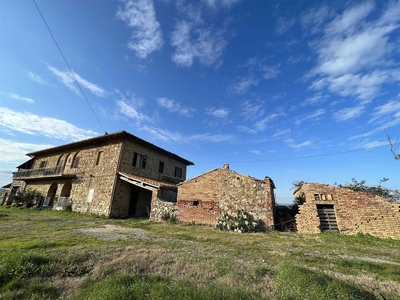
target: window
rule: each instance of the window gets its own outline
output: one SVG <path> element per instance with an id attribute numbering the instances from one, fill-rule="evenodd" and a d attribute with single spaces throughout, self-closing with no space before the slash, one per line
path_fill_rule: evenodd
<path id="1" fill-rule="evenodd" d="M 47 161 L 44 161 L 40 162 L 39 168 L 45 168 L 47 164 Z"/>
<path id="2" fill-rule="evenodd" d="M 182 178 L 182 168 L 178 167 L 175 167 L 175 171 L 174 176 L 180 178 Z"/>
<path id="3" fill-rule="evenodd" d="M 145 169 L 147 157 L 141 154 L 135 152 L 133 160 L 132 165 L 133 166 Z"/>
<path id="4" fill-rule="evenodd" d="M 79 164 L 80 157 L 78 156 L 77 155 L 74 159 L 72 166 L 72 168 L 78 168 Z"/>
<path id="5" fill-rule="evenodd" d="M 159 163 L 159 173 L 164 173 L 164 163 L 165 162 L 161 161 Z"/>
<path id="6" fill-rule="evenodd" d="M 100 165 L 102 163 L 103 157 L 103 151 L 99 151 L 97 156 L 96 165 Z"/>

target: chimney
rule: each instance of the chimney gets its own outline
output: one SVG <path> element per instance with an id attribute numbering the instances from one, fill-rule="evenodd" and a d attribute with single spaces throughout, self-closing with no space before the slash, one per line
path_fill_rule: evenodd
<path id="1" fill-rule="evenodd" d="M 223 169 L 228 169 L 229 171 L 229 164 L 224 164 Z"/>

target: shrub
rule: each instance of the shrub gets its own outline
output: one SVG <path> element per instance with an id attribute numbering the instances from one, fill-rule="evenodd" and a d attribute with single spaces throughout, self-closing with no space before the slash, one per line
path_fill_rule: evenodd
<path id="1" fill-rule="evenodd" d="M 161 218 L 164 222 L 165 221 L 170 224 L 176 224 L 177 222 L 177 218 L 175 214 L 173 213 L 168 212 L 164 212 L 161 216 Z"/>
<path id="2" fill-rule="evenodd" d="M 255 221 L 253 216 L 251 214 L 240 209 L 238 209 L 237 212 L 231 215 L 226 213 L 220 218 L 218 220 L 216 227 L 221 230 L 238 232 L 239 233 L 254 232 L 265 231 L 265 223 L 261 220 Z"/>
<path id="3" fill-rule="evenodd" d="M 12 201 L 18 205 L 21 205 L 28 208 L 32 207 L 36 204 L 39 203 L 41 197 L 41 193 L 35 190 L 27 190 L 23 191 L 18 191 L 18 192 L 14 197 Z"/>

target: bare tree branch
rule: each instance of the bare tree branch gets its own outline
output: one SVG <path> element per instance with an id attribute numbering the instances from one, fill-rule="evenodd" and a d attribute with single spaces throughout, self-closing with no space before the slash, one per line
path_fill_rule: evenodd
<path id="1" fill-rule="evenodd" d="M 390 150 L 396 160 L 400 160 L 400 154 L 396 154 L 395 152 L 396 150 L 399 145 L 398 138 L 394 144 L 392 143 L 390 135 L 387 132 L 385 128 L 384 130 L 387 136 L 388 141 L 390 146 Z"/>

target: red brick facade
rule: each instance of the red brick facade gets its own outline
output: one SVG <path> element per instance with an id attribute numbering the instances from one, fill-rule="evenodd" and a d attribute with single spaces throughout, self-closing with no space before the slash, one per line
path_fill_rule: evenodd
<path id="1" fill-rule="evenodd" d="M 267 227 L 273 227 L 273 209 L 275 204 L 274 195 L 274 184 L 272 180 L 267 177 L 263 180 L 256 179 L 249 176 L 244 176 L 228 169 L 228 165 L 205 173 L 182 183 L 178 185 L 177 216 L 180 221 L 187 222 L 192 222 L 198 224 L 208 224 L 215 225 L 222 212 L 233 213 L 239 208 L 253 215 L 255 219 L 260 219 L 264 221 Z"/>
<path id="2" fill-rule="evenodd" d="M 295 198 L 302 198 L 306 202 L 298 207 L 300 212 L 296 217 L 296 220 L 298 232 L 309 233 L 317 233 L 321 232 L 321 223 L 317 211 L 317 206 L 329 205 L 333 208 L 336 219 L 338 231 L 345 234 L 367 233 L 379 237 L 400 239 L 400 204 L 390 202 L 384 198 L 362 192 L 356 192 L 346 188 L 341 188 L 315 183 L 304 183 L 294 194 Z"/>

